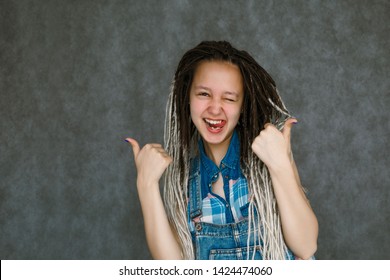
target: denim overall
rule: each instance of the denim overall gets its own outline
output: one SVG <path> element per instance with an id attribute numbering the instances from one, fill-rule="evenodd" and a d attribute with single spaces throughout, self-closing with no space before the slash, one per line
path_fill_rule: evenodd
<path id="1" fill-rule="evenodd" d="M 198 156 L 192 161 L 189 182 L 189 219 L 194 221 L 195 229 L 191 234 L 193 243 L 195 250 L 195 259 L 199 259 L 206 260 L 210 259 L 219 260 L 239 260 L 252 259 L 253 252 L 255 252 L 254 259 L 262 259 L 259 249 L 259 245 L 254 247 L 253 229 L 251 233 L 250 245 L 249 250 L 247 245 L 248 233 L 248 220 L 245 219 L 237 223 L 220 224 L 212 224 L 203 222 L 199 222 L 199 218 L 202 214 L 202 199 L 201 188 L 200 163 Z"/>
<path id="2" fill-rule="evenodd" d="M 195 230 L 191 232 L 193 244 L 195 251 L 195 259 L 204 260 L 244 260 L 248 259 L 261 260 L 262 256 L 260 250 L 263 242 L 258 240 L 254 246 L 254 235 L 257 240 L 257 227 L 252 226 L 249 241 L 249 248 L 247 243 L 248 241 L 249 220 L 246 218 L 236 223 L 221 224 L 215 224 L 200 222 L 199 218 L 202 214 L 202 200 L 200 178 L 199 158 L 195 158 L 192 162 L 191 167 L 191 171 L 189 181 L 189 219 L 194 221 Z M 289 249 L 286 259 L 292 260 L 296 258 Z"/>
<path id="3" fill-rule="evenodd" d="M 232 216 L 231 205 L 226 201 L 226 222 L 212 223 L 201 221 L 201 217 L 205 215 L 205 210 L 202 211 L 203 199 L 210 190 L 211 184 L 208 186 L 207 176 L 214 176 L 220 172 L 225 177 L 240 178 L 245 181 L 245 187 L 247 187 L 246 180 L 241 173 L 239 166 L 239 142 L 237 133 L 234 132 L 228 151 L 220 166 L 229 165 L 229 169 L 224 168 L 219 169 L 209 159 L 205 160 L 205 154 L 203 145 L 200 140 L 199 145 L 200 155 L 191 160 L 190 174 L 188 188 L 189 194 L 188 221 L 189 221 L 193 244 L 195 249 L 195 259 L 233 260 L 262 259 L 261 251 L 262 241 L 258 241 L 257 226 L 252 225 L 248 241 L 249 224 L 248 217 L 248 207 L 249 203 L 241 202 L 245 205 L 240 206 L 240 217 L 238 222 Z M 288 252 L 287 259 L 294 259 L 292 252 Z M 225 188 L 225 195 L 228 197 L 229 190 Z M 203 162 L 199 158 L 202 157 Z M 225 201 L 221 199 L 225 204 Z"/>

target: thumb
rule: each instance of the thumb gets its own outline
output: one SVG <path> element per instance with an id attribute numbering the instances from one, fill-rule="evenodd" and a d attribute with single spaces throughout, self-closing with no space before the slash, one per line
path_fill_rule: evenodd
<path id="1" fill-rule="evenodd" d="M 291 131 L 292 126 L 297 123 L 297 119 L 293 118 L 289 118 L 285 123 L 284 125 L 283 132 L 282 132 L 284 137 L 289 141 L 290 141 Z"/>
<path id="2" fill-rule="evenodd" d="M 140 150 L 140 147 L 138 143 L 135 139 L 131 138 L 126 138 L 125 141 L 130 143 L 132 146 L 133 151 L 134 155 L 134 159 L 136 159 Z"/>

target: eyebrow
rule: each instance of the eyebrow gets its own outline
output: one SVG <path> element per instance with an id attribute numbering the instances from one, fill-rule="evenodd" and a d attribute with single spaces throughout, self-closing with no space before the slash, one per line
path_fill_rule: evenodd
<path id="1" fill-rule="evenodd" d="M 200 85 L 199 86 L 195 86 L 195 89 L 202 89 L 206 90 L 211 91 L 211 89 L 207 87 Z"/>
<path id="2" fill-rule="evenodd" d="M 232 95 L 236 97 L 240 96 L 239 95 L 238 93 L 229 91 L 227 91 L 223 93 L 226 93 L 224 94 Z"/>
<path id="3" fill-rule="evenodd" d="M 211 89 L 205 86 L 199 85 L 200 86 L 195 86 L 195 89 L 201 89 L 209 91 L 213 91 Z M 239 95 L 239 93 L 232 91 L 225 91 L 224 94 L 232 95 L 238 97 Z"/>

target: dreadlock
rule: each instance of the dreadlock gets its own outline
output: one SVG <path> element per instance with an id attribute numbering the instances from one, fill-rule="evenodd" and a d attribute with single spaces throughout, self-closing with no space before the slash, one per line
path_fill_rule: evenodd
<path id="1" fill-rule="evenodd" d="M 179 63 L 175 74 L 167 104 L 164 135 L 165 147 L 167 152 L 174 160 L 165 172 L 164 201 L 169 221 L 176 231 L 182 250 L 183 258 L 188 259 L 194 259 L 194 250 L 190 233 L 188 227 L 188 217 L 187 213 L 188 201 L 188 186 L 190 158 L 196 154 L 196 143 L 199 137 L 198 133 L 190 117 L 189 93 L 196 68 L 201 61 L 226 61 L 238 66 L 243 77 L 244 91 L 243 112 L 237 125 L 237 129 L 240 141 L 240 162 L 242 171 L 248 182 L 249 194 L 249 228 L 254 229 L 255 241 L 264 243 L 260 248 L 263 259 L 285 259 L 288 250 L 283 238 L 279 214 L 270 176 L 267 167 L 252 151 L 251 145 L 266 123 L 271 123 L 281 130 L 286 120 L 291 116 L 282 102 L 273 79 L 246 51 L 240 51 L 234 48 L 227 41 L 207 41 L 186 52 Z M 249 242 L 251 229 L 247 236 Z"/>

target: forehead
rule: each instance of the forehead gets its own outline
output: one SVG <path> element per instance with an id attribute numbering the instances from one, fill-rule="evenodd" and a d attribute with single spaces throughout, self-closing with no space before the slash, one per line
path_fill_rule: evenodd
<path id="1" fill-rule="evenodd" d="M 203 61 L 196 67 L 195 71 L 192 86 L 195 87 L 206 87 L 212 89 L 220 89 L 233 90 L 236 92 L 243 92 L 243 79 L 240 70 L 238 66 L 229 62 L 223 61 Z"/>

